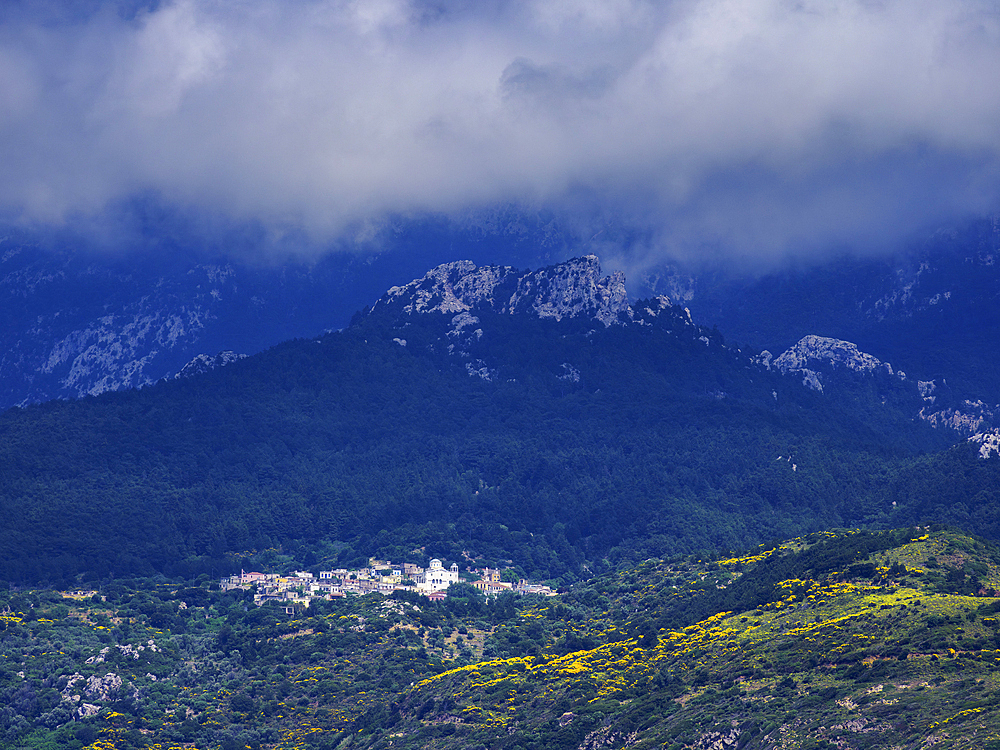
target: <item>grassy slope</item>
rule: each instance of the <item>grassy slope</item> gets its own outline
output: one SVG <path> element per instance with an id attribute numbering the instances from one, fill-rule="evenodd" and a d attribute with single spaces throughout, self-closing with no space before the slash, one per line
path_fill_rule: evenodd
<path id="1" fill-rule="evenodd" d="M 1000 747 L 1000 616 L 998 552 L 954 532 L 896 534 L 820 533 L 742 556 L 710 562 L 678 557 L 599 578 L 560 597 L 486 604 L 457 596 L 446 605 L 370 597 L 348 599 L 294 620 L 216 593 L 159 585 L 138 592 L 120 587 L 106 604 L 61 602 L 52 592 L 13 596 L 0 639 L 3 649 L 4 747 L 223 747 L 519 748 L 684 747 L 842 747 Z M 82 682 L 67 690 L 70 675 L 100 676 L 121 675 L 125 687 L 107 700 L 86 696 Z M 59 696 L 80 694 L 101 709 L 95 718 L 69 723 L 70 705 Z M 151 641 L 159 646 L 135 659 L 114 646 Z M 86 661 L 108 647 L 105 662 Z"/>
<path id="2" fill-rule="evenodd" d="M 978 569 L 978 591 L 1000 584 L 996 561 L 982 561 L 983 548 L 960 537 L 936 533 L 872 555 L 874 580 L 832 570 L 825 575 L 779 581 L 775 598 L 747 611 L 722 611 L 683 627 L 660 629 L 655 644 L 643 649 L 643 638 L 615 639 L 629 628 L 598 617 L 581 627 L 602 629 L 611 642 L 587 651 L 468 665 L 421 682 L 407 699 L 403 727 L 396 731 L 393 746 L 434 747 L 704 747 L 719 739 L 744 747 L 918 747 L 931 740 L 944 747 L 985 747 L 1000 742 L 1000 710 L 996 705 L 1000 676 L 995 598 L 943 593 L 951 584 L 938 570 Z M 619 580 L 637 592 L 627 608 L 636 613 L 655 614 L 668 590 L 659 582 L 676 571 L 658 564 L 635 581 Z M 417 722 L 412 710 L 432 700 L 448 708 Z M 721 562 L 721 570 L 769 563 L 752 557 Z M 889 575 L 896 562 L 908 568 L 906 574 Z M 523 614 L 544 619 L 545 606 Z M 943 568 L 926 567 L 933 556 Z M 670 586 L 668 596 L 686 596 Z"/>

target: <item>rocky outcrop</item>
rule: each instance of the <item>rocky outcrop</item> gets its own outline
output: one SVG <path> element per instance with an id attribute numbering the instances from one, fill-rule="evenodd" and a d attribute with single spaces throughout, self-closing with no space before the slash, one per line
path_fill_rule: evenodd
<path id="1" fill-rule="evenodd" d="M 995 428 L 989 431 L 975 434 L 968 438 L 969 442 L 975 443 L 979 443 L 979 454 L 982 459 L 986 459 L 995 454 L 1000 458 L 1000 429 Z"/>
<path id="2" fill-rule="evenodd" d="M 631 321 L 634 315 L 628 301 L 624 275 L 618 272 L 602 277 L 598 257 L 589 255 L 535 271 L 520 271 L 508 266 L 477 266 L 470 261 L 458 261 L 441 265 L 408 284 L 391 288 L 374 306 L 372 313 L 395 309 L 404 314 L 435 313 L 453 314 L 456 331 L 469 324 L 471 311 L 486 310 L 501 314 L 523 313 L 557 320 L 585 316 L 601 322 L 604 326 Z"/>
<path id="3" fill-rule="evenodd" d="M 587 734 L 579 746 L 579 750 L 602 750 L 606 748 L 627 748 L 637 743 L 639 739 L 638 732 L 610 726 L 602 726 Z"/>
<path id="4" fill-rule="evenodd" d="M 508 266 L 479 267 L 470 261 L 458 261 L 441 265 L 407 284 L 389 289 L 370 310 L 355 317 L 355 325 L 367 321 L 390 327 L 396 335 L 392 340 L 405 347 L 410 336 L 406 331 L 417 315 L 440 315 L 448 326 L 432 340 L 423 344 L 429 351 L 444 352 L 460 361 L 469 375 L 489 381 L 511 377 L 504 364 L 493 357 L 491 332 L 499 316 L 519 316 L 538 319 L 583 321 L 590 332 L 614 326 L 651 327 L 692 340 L 700 339 L 707 346 L 722 345 L 721 335 L 696 327 L 687 308 L 673 305 L 666 296 L 637 301 L 634 307 L 629 304 L 623 273 L 603 275 L 597 256 L 589 255 L 535 271 L 521 271 Z M 581 369 L 566 361 L 555 376 L 566 384 L 580 384 L 584 379 Z"/>
<path id="5" fill-rule="evenodd" d="M 897 389 L 903 389 L 905 398 L 912 398 L 915 417 L 937 428 L 948 429 L 975 439 L 979 434 L 990 435 L 989 431 L 1000 415 L 1000 405 L 991 408 L 981 400 L 974 401 L 967 399 L 944 406 L 951 398 L 946 383 L 933 380 L 907 380 L 905 374 L 870 354 L 861 351 L 852 342 L 811 335 L 801 339 L 793 346 L 776 358 L 765 350 L 754 361 L 762 367 L 779 371 L 783 374 L 801 377 L 803 385 L 820 393 L 824 392 L 824 376 L 833 371 L 849 372 L 862 376 L 880 373 L 893 376 L 899 381 Z"/>
<path id="6" fill-rule="evenodd" d="M 73 707 L 73 718 L 80 719 L 96 716 L 104 703 L 117 701 L 126 697 L 139 698 L 139 691 L 130 683 L 126 683 L 119 675 L 110 672 L 103 675 L 93 675 L 88 678 L 78 672 L 67 677 L 65 686 L 61 692 L 62 700 Z"/>
<path id="7" fill-rule="evenodd" d="M 46 360 L 40 368 L 40 372 L 47 375 L 63 372 L 62 385 L 82 395 L 95 395 L 108 391 L 147 385 L 153 382 L 148 373 L 149 366 L 160 352 L 174 348 L 197 339 L 206 323 L 203 311 L 196 309 L 183 309 L 176 313 L 158 311 L 146 314 L 104 316 L 85 329 L 75 331 L 53 344 Z"/>
<path id="8" fill-rule="evenodd" d="M 734 750 L 740 745 L 739 740 L 741 733 L 739 726 L 734 726 L 726 732 L 714 731 L 710 731 L 700 736 L 694 746 L 700 750 Z"/>
<path id="9" fill-rule="evenodd" d="M 83 719 L 93 717 L 99 714 L 101 707 L 98 705 L 84 702 L 80 704 L 73 716 L 78 719 Z"/>
<path id="10" fill-rule="evenodd" d="M 918 380 L 917 383 L 920 394 L 923 401 L 933 404 L 937 398 L 934 393 L 937 389 L 937 385 L 935 380 L 923 381 Z"/>
<path id="11" fill-rule="evenodd" d="M 507 302 L 505 313 L 527 308 L 541 318 L 570 318 L 584 316 L 598 320 L 606 326 L 631 319 L 631 309 L 628 302 L 624 276 L 620 271 L 601 279 L 599 260 L 595 255 L 588 256 L 528 274 L 520 278 L 515 293 Z"/>
<path id="12" fill-rule="evenodd" d="M 122 678 L 118 675 L 113 673 L 108 673 L 103 676 L 94 675 L 88 678 L 86 685 L 83 689 L 85 697 L 95 700 L 104 701 L 117 700 L 122 692 L 123 682 Z"/>
<path id="13" fill-rule="evenodd" d="M 776 358 L 765 350 L 757 359 L 758 363 L 769 369 L 775 369 L 784 374 L 798 374 L 802 376 L 803 385 L 819 392 L 823 392 L 822 376 L 820 370 L 824 368 L 841 369 L 863 374 L 884 371 L 890 375 L 894 374 L 892 366 L 879 360 L 875 357 L 859 350 L 857 346 L 850 342 L 837 339 L 813 335 L 809 335 L 802 338 L 794 345 Z M 899 378 L 904 378 L 903 374 L 899 372 Z"/>
<path id="14" fill-rule="evenodd" d="M 431 270 L 421 278 L 404 285 L 390 288 L 374 307 L 401 306 L 405 313 L 428 313 L 437 312 L 455 314 L 483 306 L 494 307 L 494 295 L 498 286 L 519 274 L 516 270 L 507 266 L 488 266 L 479 268 L 471 261 L 466 260 L 443 264 Z"/>
<path id="15" fill-rule="evenodd" d="M 986 419 L 982 414 L 974 414 L 966 413 L 956 409 L 946 409 L 930 412 L 922 408 L 919 413 L 920 418 L 935 427 L 945 427 L 965 434 L 974 433 L 985 425 Z"/>
<path id="16" fill-rule="evenodd" d="M 151 652 L 159 652 L 159 648 L 152 639 L 143 644 L 134 645 L 130 644 L 119 644 L 115 646 L 122 656 L 136 660 L 140 659 L 140 654 L 148 648 Z M 110 646 L 103 648 L 95 655 L 88 658 L 85 663 L 90 664 L 98 664 L 106 661 L 111 650 Z"/>
<path id="17" fill-rule="evenodd" d="M 957 408 L 940 408 L 932 412 L 929 407 L 920 408 L 919 417 L 933 426 L 949 428 L 966 435 L 974 436 L 979 433 L 989 434 L 989 429 L 1000 415 L 1000 406 L 990 407 L 981 400 L 973 401 L 965 398 Z M 923 396 L 923 401 L 933 403 L 934 397 Z M 927 389 L 922 389 L 920 393 L 925 393 Z"/>
<path id="18" fill-rule="evenodd" d="M 0 260 L 0 296 L 8 316 L 0 336 L 0 407 L 27 404 L 56 397 L 72 398 L 149 385 L 174 372 L 198 351 L 192 347 L 209 345 L 216 332 L 230 325 L 225 319 L 227 306 L 237 306 L 235 269 L 216 265 L 176 263 L 157 258 L 127 259 L 73 251 L 50 251 L 22 246 L 9 249 Z"/>
<path id="19" fill-rule="evenodd" d="M 892 366 L 879 360 L 871 355 L 860 351 L 856 345 L 850 342 L 816 335 L 809 335 L 804 337 L 774 360 L 773 364 L 775 368 L 784 373 L 798 371 L 818 365 L 829 365 L 836 369 L 842 368 L 861 373 L 868 373 L 881 369 L 893 375 Z"/>
<path id="20" fill-rule="evenodd" d="M 248 357 L 244 354 L 240 354 L 230 351 L 223 351 L 214 357 L 204 354 L 199 354 L 184 366 L 174 377 L 178 379 L 195 376 L 206 373 L 218 368 L 223 367 Z"/>

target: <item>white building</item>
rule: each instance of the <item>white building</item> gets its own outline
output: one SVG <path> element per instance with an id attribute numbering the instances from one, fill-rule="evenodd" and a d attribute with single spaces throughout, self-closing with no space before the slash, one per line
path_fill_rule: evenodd
<path id="1" fill-rule="evenodd" d="M 449 569 L 445 568 L 440 560 L 435 558 L 430 561 L 429 566 L 424 572 L 421 580 L 417 580 L 417 591 L 425 592 L 445 591 L 450 585 L 459 581 L 459 570 L 457 564 L 453 563 Z"/>

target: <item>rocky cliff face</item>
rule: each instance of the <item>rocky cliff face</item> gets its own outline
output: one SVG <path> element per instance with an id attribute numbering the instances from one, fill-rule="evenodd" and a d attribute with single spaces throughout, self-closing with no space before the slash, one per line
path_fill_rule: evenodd
<path id="1" fill-rule="evenodd" d="M 56 230 L 30 230 L 0 225 L 0 409 L 58 398 L 73 398 L 146 385 L 174 375 L 197 355 L 228 350 L 252 354 L 289 339 L 312 336 L 347 325 L 353 314 L 385 290 L 451 257 L 491 258 L 527 265 L 538 264 L 540 255 L 565 257 L 570 236 L 553 224 L 550 217 L 527 214 L 511 207 L 473 214 L 455 221 L 431 217 L 392 220 L 313 255 L 293 242 L 278 249 L 239 228 L 231 235 L 206 237 L 201 227 L 153 210 L 130 219 L 129 242 L 110 252 L 84 236 Z M 458 296 L 475 291 L 458 288 Z"/>
<path id="2" fill-rule="evenodd" d="M 598 257 L 589 255 L 534 271 L 522 271 L 509 266 L 480 266 L 466 260 L 443 264 L 407 284 L 388 289 L 367 314 L 358 316 L 357 323 L 369 322 L 391 329 L 396 344 L 407 347 L 414 316 L 441 315 L 446 327 L 421 345 L 428 350 L 447 354 L 471 376 L 491 380 L 514 377 L 504 359 L 492 348 L 499 316 L 583 321 L 593 330 L 615 326 L 652 327 L 706 345 L 721 345 L 721 336 L 696 326 L 686 308 L 676 306 L 664 295 L 630 305 L 623 273 L 602 274 Z M 572 361 L 560 363 L 557 379 L 568 383 L 580 383 L 581 373 Z"/>
<path id="3" fill-rule="evenodd" d="M 342 327 L 371 294 L 365 288 L 385 289 L 389 280 L 358 282 L 365 274 L 379 277 L 378 262 L 367 265 L 354 256 L 336 255 L 316 263 L 292 262 L 270 266 L 165 251 L 154 256 L 109 256 L 70 249 L 54 250 L 0 237 L 0 409 L 58 398 L 74 398 L 147 385 L 177 373 L 199 355 L 229 350 L 250 354 L 295 337 L 313 336 L 334 327 Z"/>
<path id="4" fill-rule="evenodd" d="M 891 364 L 883 362 L 871 355 L 860 351 L 856 345 L 850 342 L 816 335 L 809 335 L 802 338 L 794 345 L 776 358 L 765 350 L 760 357 L 761 363 L 767 367 L 775 369 L 784 374 L 797 374 L 802 376 L 804 385 L 818 391 L 823 392 L 821 369 L 826 368 L 843 370 L 861 374 L 884 371 L 890 375 L 894 374 Z M 905 373 L 899 372 L 899 378 L 905 380 Z"/>
<path id="5" fill-rule="evenodd" d="M 916 417 L 937 428 L 949 429 L 963 435 L 987 434 L 1000 416 L 1000 405 L 992 407 L 981 400 L 957 399 L 943 380 L 940 384 L 935 380 L 920 380 L 908 381 L 903 371 L 893 369 L 892 365 L 862 351 L 852 342 L 809 334 L 776 358 L 766 350 L 757 357 L 757 362 L 768 369 L 776 370 L 787 376 L 800 377 L 803 385 L 821 393 L 825 392 L 824 382 L 838 372 L 863 377 L 878 374 L 893 376 L 892 381 L 896 381 L 897 398 L 904 398 L 912 407 Z"/>
<path id="6" fill-rule="evenodd" d="M 629 305 L 624 276 L 619 272 L 603 277 L 597 256 L 589 255 L 535 271 L 520 271 L 508 266 L 477 266 L 470 261 L 459 261 L 438 266 L 424 276 L 405 285 L 391 288 L 374 306 L 372 312 L 395 311 L 407 314 L 436 312 L 454 314 L 477 310 L 488 310 L 500 314 L 522 313 L 559 320 L 566 318 L 589 317 L 607 326 L 628 322 L 634 318 L 634 313 Z"/>
<path id="7" fill-rule="evenodd" d="M 0 298 L 4 304 L 5 324 L 0 331 L 0 408 L 59 397 L 72 398 L 147 385 L 175 371 L 203 347 L 212 347 L 217 329 L 225 323 L 226 307 L 235 301 L 238 285 L 234 268 L 191 263 L 179 274 L 177 269 L 139 269 L 119 260 L 40 251 L 36 248 L 17 248 L 4 254 L 0 266 Z"/>
<path id="8" fill-rule="evenodd" d="M 795 371 L 821 363 L 837 368 L 842 368 L 860 373 L 868 373 L 882 369 L 893 375 L 893 369 L 890 364 L 882 362 L 870 354 L 860 351 L 856 345 L 850 342 L 816 335 L 808 335 L 799 340 L 796 344 L 774 360 L 774 366 L 783 373 Z"/>
<path id="9" fill-rule="evenodd" d="M 990 406 L 979 400 L 973 401 L 965 398 L 956 406 L 935 409 L 927 406 L 921 408 L 918 417 L 936 427 L 944 427 L 952 429 L 961 434 L 973 435 L 997 423 L 1000 415 L 1000 405 Z"/>
<path id="10" fill-rule="evenodd" d="M 969 442 L 979 444 L 979 454 L 982 459 L 989 459 L 993 454 L 1000 458 L 1000 429 L 993 429 L 986 432 L 977 433 L 968 438 Z"/>
<path id="11" fill-rule="evenodd" d="M 179 378 L 191 377 L 209 372 L 218 368 L 230 365 L 248 357 L 244 354 L 240 354 L 230 351 L 224 351 L 213 357 L 203 354 L 197 356 L 185 365 L 174 377 Z"/>

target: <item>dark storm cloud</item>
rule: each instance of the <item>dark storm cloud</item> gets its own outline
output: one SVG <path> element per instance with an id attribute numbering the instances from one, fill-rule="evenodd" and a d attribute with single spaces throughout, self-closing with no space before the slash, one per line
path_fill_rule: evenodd
<path id="1" fill-rule="evenodd" d="M 1000 16 L 995 3 L 970 0 L 694 0 L 660 3 L 631 0 L 541 0 L 518 3 L 421 3 L 402 0 L 324 1 L 182 0 L 156 3 L 48 5 L 42 13 L 17 4 L 0 17 L 0 210 L 27 221 L 63 222 L 94 215 L 135 193 L 154 193 L 173 204 L 276 227 L 299 227 L 319 238 L 388 213 L 457 211 L 502 201 L 616 215 L 652 229 L 651 251 L 689 252 L 708 245 L 726 253 L 769 256 L 861 240 L 876 243 L 914 225 L 1000 207 Z"/>

